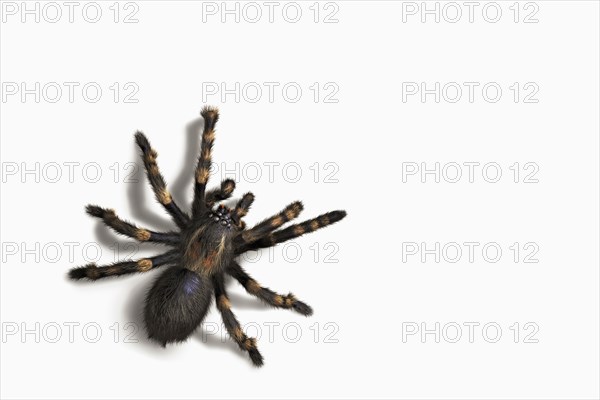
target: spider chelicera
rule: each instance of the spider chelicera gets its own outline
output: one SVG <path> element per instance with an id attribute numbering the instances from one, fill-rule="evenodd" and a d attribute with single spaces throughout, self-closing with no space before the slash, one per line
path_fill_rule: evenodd
<path id="1" fill-rule="evenodd" d="M 107 277 L 148 271 L 166 265 L 170 266 L 155 280 L 145 299 L 144 320 L 149 338 L 163 344 L 185 341 L 202 322 L 209 308 L 213 294 L 228 333 L 241 349 L 248 352 L 254 366 L 263 365 L 263 358 L 257 348 L 256 339 L 246 336 L 232 311 L 224 280 L 225 274 L 232 276 L 250 293 L 271 306 L 290 309 L 307 316 L 312 315 L 312 308 L 291 294 L 284 295 L 276 293 L 258 283 L 237 263 L 236 258 L 247 251 L 270 247 L 337 222 L 347 215 L 343 210 L 329 212 L 312 219 L 280 229 L 286 223 L 297 217 L 303 208 L 301 201 L 293 202 L 278 213 L 247 229 L 243 220 L 254 200 L 253 193 L 245 193 L 233 209 L 218 203 L 231 197 L 236 183 L 230 179 L 222 181 L 219 188 L 206 191 L 216 127 L 219 116 L 217 108 L 203 107 L 201 114 L 204 120 L 201 149 L 195 173 L 194 196 L 190 215 L 179 208 L 172 198 L 156 163 L 157 154 L 143 133 L 137 131 L 135 138 L 141 152 L 148 179 L 158 201 L 172 217 L 180 230 L 171 232 L 157 232 L 138 227 L 119 218 L 113 210 L 88 204 L 87 213 L 102 220 L 106 225 L 119 233 L 142 242 L 156 242 L 172 247 L 169 251 L 153 257 L 120 262 L 106 266 L 88 265 L 71 269 L 68 277 L 76 280 L 85 278 L 95 280 Z"/>

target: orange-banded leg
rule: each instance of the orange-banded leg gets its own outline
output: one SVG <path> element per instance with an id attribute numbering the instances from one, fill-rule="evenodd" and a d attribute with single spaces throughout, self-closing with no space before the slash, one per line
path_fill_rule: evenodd
<path id="1" fill-rule="evenodd" d="M 219 118 L 219 114 L 216 108 L 206 106 L 201 110 L 201 115 L 204 120 L 204 129 L 202 135 L 200 154 L 196 168 L 195 174 L 194 197 L 192 205 L 192 215 L 196 217 L 206 210 L 205 197 L 205 192 L 209 177 L 212 158 L 212 149 L 215 137 L 215 127 Z"/>
<path id="2" fill-rule="evenodd" d="M 244 194 L 240 200 L 239 200 L 231 214 L 232 220 L 241 228 L 246 226 L 241 220 L 244 216 L 246 216 L 255 198 L 252 193 L 248 192 L 248 193 Z"/>
<path id="3" fill-rule="evenodd" d="M 189 221 L 189 216 L 182 211 L 174 201 L 169 191 L 167 190 L 164 178 L 160 172 L 156 161 L 158 154 L 151 146 L 145 135 L 141 132 L 137 132 L 135 135 L 136 142 L 142 152 L 142 158 L 147 174 L 148 179 L 157 200 L 171 216 L 177 225 L 181 228 L 185 227 Z"/>
<path id="4" fill-rule="evenodd" d="M 271 233 L 253 242 L 240 244 L 235 249 L 236 254 L 240 254 L 250 250 L 274 246 L 279 243 L 298 237 L 325 227 L 341 220 L 346 216 L 346 212 L 342 210 L 338 210 L 323 214 L 313 219 L 305 221 Z"/>
<path id="5" fill-rule="evenodd" d="M 176 245 L 179 243 L 179 236 L 177 233 L 171 232 L 166 233 L 156 232 L 143 228 L 139 228 L 133 224 L 119 218 L 116 214 L 114 210 L 102 208 L 94 205 L 87 205 L 86 212 L 90 215 L 102 219 L 103 223 L 117 232 L 124 235 L 135 239 L 141 242 L 153 242 L 165 244 Z"/>
<path id="6" fill-rule="evenodd" d="M 303 204 L 299 201 L 287 205 L 287 207 L 277 214 L 271 217 L 266 219 L 253 227 L 245 231 L 240 235 L 236 237 L 235 245 L 239 245 L 253 242 L 259 239 L 282 226 L 284 224 L 297 217 L 303 209 Z"/>
<path id="7" fill-rule="evenodd" d="M 207 208 L 212 209 L 215 203 L 225 200 L 230 198 L 235 188 L 235 181 L 231 179 L 226 179 L 221 182 L 220 188 L 216 188 L 206 192 L 205 201 Z"/>
<path id="8" fill-rule="evenodd" d="M 263 362 L 263 358 L 256 346 L 256 339 L 246 336 L 242 329 L 240 324 L 231 310 L 231 304 L 225 288 L 223 274 L 218 274 L 213 277 L 213 282 L 217 307 L 221 314 L 223 322 L 230 336 L 238 345 L 241 349 L 248 352 L 252 362 L 256 366 L 262 366 Z"/>
<path id="9" fill-rule="evenodd" d="M 95 280 L 111 276 L 116 276 L 140 272 L 146 272 L 154 268 L 169 264 L 175 264 L 178 260 L 178 250 L 172 250 L 163 254 L 149 258 L 145 258 L 134 261 L 132 260 L 115 263 L 111 265 L 98 267 L 96 264 L 89 264 L 85 266 L 73 268 L 69 272 L 69 278 L 76 280 L 86 278 L 91 280 Z"/>
<path id="10" fill-rule="evenodd" d="M 312 315 L 313 311 L 311 307 L 298 299 L 292 294 L 282 295 L 274 292 L 268 288 L 260 286 L 257 281 L 252 278 L 240 265 L 234 262 L 228 266 L 227 273 L 233 277 L 245 288 L 248 293 L 257 297 L 269 305 L 280 308 L 291 309 L 303 315 L 308 316 Z"/>

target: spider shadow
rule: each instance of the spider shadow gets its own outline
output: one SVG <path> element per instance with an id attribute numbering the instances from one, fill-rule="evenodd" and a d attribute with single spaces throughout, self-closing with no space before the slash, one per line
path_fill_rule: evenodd
<path id="1" fill-rule="evenodd" d="M 192 183 L 194 180 L 194 173 L 198 157 L 200 152 L 201 140 L 201 133 L 204 122 L 203 118 L 199 117 L 191 121 L 186 126 L 186 146 L 181 171 L 170 187 L 174 198 L 184 200 L 192 193 Z M 188 209 L 190 202 L 185 200 L 182 204 L 182 208 Z"/>
<path id="2" fill-rule="evenodd" d="M 128 253 L 136 253 L 138 248 L 141 249 L 155 249 L 158 254 L 165 252 L 168 248 L 159 244 L 151 243 L 139 243 L 132 239 L 129 239 L 114 232 L 104 224 L 98 218 L 95 222 L 96 224 L 94 231 L 96 241 L 104 248 L 110 248 L 115 245 L 114 249 L 118 248 L 120 256 L 119 257 L 119 261 L 128 257 Z"/>
<path id="3" fill-rule="evenodd" d="M 144 311 L 144 300 L 147 292 L 156 276 L 156 271 L 151 271 L 143 274 L 134 274 L 133 277 L 137 278 L 144 277 L 144 279 L 136 279 L 136 285 L 131 288 L 125 310 L 125 315 L 128 322 L 133 322 L 138 329 L 138 336 L 137 334 L 138 343 L 148 350 L 156 354 L 165 354 L 165 349 L 161 345 L 148 339 L 145 329 L 145 325 L 143 317 Z"/>
<path id="4" fill-rule="evenodd" d="M 235 293 L 228 292 L 228 296 L 232 304 L 232 309 L 262 311 L 267 311 L 275 309 L 267 305 L 258 299 L 249 295 L 242 295 Z"/>
<path id="5" fill-rule="evenodd" d="M 148 182 L 143 164 L 140 163 L 140 153 L 138 148 L 134 145 L 132 150 L 134 161 L 140 166 L 138 175 L 139 179 L 131 183 L 128 189 L 128 197 L 131 214 L 135 221 L 163 231 L 171 231 L 175 228 L 174 223 L 172 223 L 164 210 L 161 215 L 158 211 L 160 206 L 156 206 L 151 209 L 148 203 L 149 196 L 153 196 L 151 187 Z M 186 126 L 186 144 L 185 153 L 182 162 L 181 171 L 172 184 L 167 183 L 168 189 L 176 202 L 184 212 L 188 212 L 190 207 L 190 202 L 187 194 L 191 194 L 191 186 L 193 179 L 195 166 L 200 149 L 201 137 L 201 130 L 203 126 L 203 119 L 199 117 L 189 122 Z M 160 169 L 160 158 L 158 162 Z M 158 204 L 155 200 L 154 203 Z"/>
<path id="6" fill-rule="evenodd" d="M 143 317 L 143 307 L 146 292 L 159 272 L 157 271 L 151 271 L 141 274 L 134 274 L 118 277 L 114 277 L 103 279 L 95 284 L 110 284 L 112 280 L 116 279 L 125 280 L 129 279 L 135 282 L 135 286 L 130 287 L 129 295 L 125 307 L 124 314 L 126 321 L 134 324 L 137 329 L 136 338 L 138 342 L 157 354 L 164 354 L 164 349 L 156 343 L 149 340 L 145 333 Z M 113 232 L 100 221 L 98 219 L 94 231 L 97 242 L 104 248 L 114 246 L 113 249 L 118 248 L 120 253 L 125 254 L 119 259 L 126 259 L 127 254 L 132 248 L 136 251 L 137 242 L 125 238 Z M 153 248 L 157 250 L 157 254 L 164 252 L 164 246 L 151 245 L 147 248 Z M 81 281 L 77 281 L 76 284 L 89 285 L 89 282 Z M 145 247 L 146 244 L 140 244 L 140 247 Z"/>
<path id="7" fill-rule="evenodd" d="M 247 356 L 245 352 L 240 350 L 239 347 L 231 338 L 227 337 L 223 340 L 220 332 L 214 333 L 208 332 L 205 330 L 203 324 L 196 331 L 193 335 L 195 339 L 200 341 L 204 345 L 210 348 L 215 349 L 221 349 L 229 351 L 233 353 L 241 359 L 245 360 Z"/>

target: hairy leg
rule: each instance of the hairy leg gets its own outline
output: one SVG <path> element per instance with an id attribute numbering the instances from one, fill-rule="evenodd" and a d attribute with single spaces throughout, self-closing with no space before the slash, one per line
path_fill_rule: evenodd
<path id="1" fill-rule="evenodd" d="M 248 193 L 244 194 L 242 198 L 238 202 L 235 208 L 232 213 L 231 217 L 234 222 L 240 227 L 245 226 L 241 220 L 248 212 L 253 202 L 255 197 L 252 193 L 248 192 Z"/>
<path id="2" fill-rule="evenodd" d="M 140 228 L 126 221 L 119 218 L 116 214 L 114 210 L 102 208 L 94 205 L 88 205 L 86 208 L 86 212 L 90 215 L 102 219 L 104 224 L 121 234 L 135 239 L 141 242 L 152 242 L 173 245 L 177 245 L 180 239 L 178 234 L 173 232 L 164 233 L 160 232 L 155 232 L 144 228 Z"/>
<path id="3" fill-rule="evenodd" d="M 213 282 L 217 307 L 221 314 L 225 326 L 230 336 L 238 345 L 241 349 L 247 351 L 252 361 L 255 366 L 261 366 L 263 363 L 263 358 L 256 346 L 256 342 L 255 338 L 248 338 L 243 332 L 240 324 L 231 310 L 231 304 L 225 289 L 223 273 L 213 276 Z"/>
<path id="4" fill-rule="evenodd" d="M 69 272 L 69 278 L 76 280 L 86 278 L 91 280 L 95 280 L 111 276 L 116 276 L 140 272 L 146 272 L 150 270 L 164 265 L 176 263 L 178 260 L 178 250 L 171 250 L 160 255 L 149 258 L 140 259 L 136 261 L 132 260 L 115 263 L 111 265 L 98 267 L 96 264 L 89 264 L 85 266 L 73 268 Z"/>
<path id="5" fill-rule="evenodd" d="M 137 132 L 135 136 L 136 141 L 142 152 L 142 157 L 147 174 L 148 179 L 153 190 L 156 198 L 159 202 L 171 216 L 175 222 L 180 228 L 184 228 L 189 221 L 189 217 L 181 210 L 173 200 L 169 191 L 167 190 L 165 181 L 159 170 L 156 160 L 158 154 L 151 146 L 145 135 L 141 132 Z"/>
<path id="6" fill-rule="evenodd" d="M 245 231 L 240 235 L 236 237 L 235 245 L 240 245 L 253 242 L 261 238 L 267 234 L 282 226 L 284 224 L 297 217 L 303 209 L 303 206 L 301 202 L 297 201 L 289 205 L 279 213 L 271 217 L 266 219 L 253 227 Z"/>
<path id="7" fill-rule="evenodd" d="M 211 162 L 212 162 L 212 149 L 215 137 L 215 126 L 219 118 L 219 114 L 217 108 L 208 107 L 204 107 L 200 113 L 204 119 L 204 129 L 202 135 L 202 140 L 200 154 L 195 173 L 194 199 L 192 205 L 192 215 L 196 217 L 206 210 L 205 197 L 206 186 L 209 178 Z"/>
<path id="8" fill-rule="evenodd" d="M 240 254 L 250 250 L 274 246 L 279 243 L 301 236 L 306 233 L 310 233 L 339 221 L 346 216 L 346 212 L 342 210 L 337 210 L 319 216 L 313 219 L 305 221 L 271 233 L 253 242 L 240 244 L 235 249 L 236 254 Z"/>
<path id="9" fill-rule="evenodd" d="M 230 198 L 235 188 L 235 181 L 231 179 L 226 179 L 221 182 L 220 188 L 216 188 L 206 192 L 205 201 L 207 208 L 212 209 L 215 203 L 225 200 Z"/>
<path id="10" fill-rule="evenodd" d="M 282 295 L 274 292 L 268 288 L 260 286 L 257 281 L 252 278 L 238 263 L 234 262 L 228 266 L 227 273 L 233 277 L 245 288 L 247 292 L 257 297 L 269 305 L 280 308 L 292 309 L 303 315 L 308 316 L 314 312 L 311 307 L 298 299 L 292 294 Z"/>

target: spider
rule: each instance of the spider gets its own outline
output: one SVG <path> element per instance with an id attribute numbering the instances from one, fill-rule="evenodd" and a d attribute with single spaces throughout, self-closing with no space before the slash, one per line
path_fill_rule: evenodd
<path id="1" fill-rule="evenodd" d="M 312 219 L 280 229 L 286 223 L 298 217 L 303 208 L 301 201 L 293 202 L 278 213 L 247 229 L 243 219 L 254 200 L 254 195 L 249 192 L 244 194 L 233 209 L 218 203 L 230 198 L 235 187 L 235 180 L 224 179 L 218 188 L 206 191 L 211 163 L 216 124 L 220 116 L 216 108 L 205 106 L 201 112 L 204 122 L 200 153 L 195 172 L 194 195 L 190 215 L 182 210 L 174 201 L 158 168 L 156 152 L 142 132 L 135 133 L 135 140 L 140 149 L 147 176 L 156 198 L 178 226 L 178 231 L 158 232 L 139 227 L 118 217 L 114 210 L 92 205 L 86 207 L 87 214 L 101 219 L 103 223 L 117 232 L 140 242 L 159 243 L 173 248 L 154 257 L 119 262 L 104 266 L 92 264 L 71 269 L 68 276 L 76 281 L 85 278 L 91 280 L 148 271 L 165 265 L 169 266 L 154 282 L 145 299 L 144 321 L 148 338 L 163 345 L 185 341 L 201 323 L 208 312 L 213 296 L 228 334 L 249 357 L 255 366 L 263 365 L 263 358 L 257 348 L 256 339 L 246 336 L 232 310 L 224 279 L 227 273 L 241 284 L 247 292 L 273 307 L 290 309 L 309 317 L 313 309 L 292 294 L 282 295 L 262 286 L 247 273 L 235 259 L 244 252 L 273 246 L 340 221 L 347 215 L 343 210 L 329 212 Z"/>

